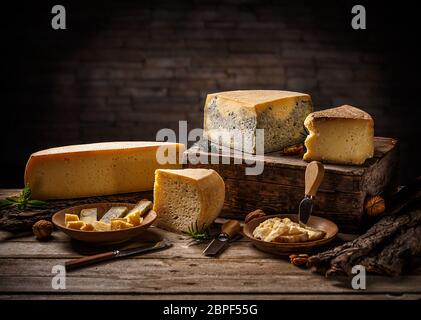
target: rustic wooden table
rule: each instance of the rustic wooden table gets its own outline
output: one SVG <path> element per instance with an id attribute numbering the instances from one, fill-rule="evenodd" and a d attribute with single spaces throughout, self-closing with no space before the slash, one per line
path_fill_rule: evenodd
<path id="1" fill-rule="evenodd" d="M 310 271 L 293 266 L 286 260 L 258 251 L 244 238 L 231 244 L 218 258 L 209 258 L 202 255 L 205 244 L 189 246 L 190 238 L 168 232 L 152 227 L 139 239 L 128 246 L 136 246 L 140 243 L 153 242 L 164 237 L 173 242 L 173 247 L 166 250 L 95 265 L 67 273 L 66 280 L 66 289 L 52 289 L 52 282 L 54 275 L 52 271 L 53 266 L 62 264 L 67 260 L 103 251 L 110 248 L 100 248 L 70 240 L 63 232 L 55 231 L 51 240 L 47 242 L 37 241 L 32 234 L 14 236 L 4 231 L 0 232 L 0 299 L 202 299 L 376 299 L 421 299 L 421 267 L 414 271 L 412 275 L 395 278 L 367 276 L 367 290 L 352 290 L 350 284 L 352 280 L 345 278 L 327 279 Z"/>

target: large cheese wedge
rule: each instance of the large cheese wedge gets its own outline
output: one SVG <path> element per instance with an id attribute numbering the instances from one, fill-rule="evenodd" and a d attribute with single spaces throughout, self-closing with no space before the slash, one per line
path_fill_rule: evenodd
<path id="1" fill-rule="evenodd" d="M 231 91 L 209 94 L 206 100 L 204 114 L 204 137 L 217 144 L 254 154 L 262 152 L 266 153 L 280 150 L 285 147 L 303 142 L 305 138 L 303 123 L 306 117 L 312 110 L 312 101 L 309 95 L 295 92 L 272 90 L 242 90 L 240 91 Z M 264 129 L 264 142 L 256 138 L 256 129 Z M 238 145 L 238 139 L 243 139 L 243 143 Z"/>
<path id="2" fill-rule="evenodd" d="M 153 189 L 155 170 L 159 168 L 181 168 L 180 155 L 185 149 L 184 145 L 180 144 L 160 142 L 106 142 L 100 143 L 68 146 L 49 149 L 32 154 L 26 166 L 25 175 L 25 184 L 29 184 L 34 199 L 64 199 L 143 191 Z M 170 159 L 170 163 L 162 164 L 166 158 Z"/>
<path id="3" fill-rule="evenodd" d="M 164 229 L 175 232 L 187 232 L 189 227 L 195 229 L 197 224 L 198 230 L 210 225 L 219 214 L 224 202 L 225 192 L 225 185 L 223 180 L 216 171 L 209 169 L 186 169 L 178 170 L 160 169 L 155 172 L 154 201 L 154 206 L 153 210 L 157 213 L 158 226 Z"/>
<path id="4" fill-rule="evenodd" d="M 303 160 L 310 161 L 316 160 L 328 163 L 347 164 L 359 165 L 364 163 L 366 159 L 373 157 L 374 151 L 374 122 L 371 116 L 362 110 L 348 105 L 343 106 L 311 113 L 306 119 L 304 123 L 309 132 L 305 142 L 307 151 L 304 155 Z"/>

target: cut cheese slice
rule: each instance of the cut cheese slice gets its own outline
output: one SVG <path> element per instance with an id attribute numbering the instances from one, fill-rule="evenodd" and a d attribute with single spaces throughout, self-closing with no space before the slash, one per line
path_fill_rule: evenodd
<path id="1" fill-rule="evenodd" d="M 80 213 L 80 220 L 88 224 L 92 224 L 93 222 L 97 221 L 97 208 L 89 208 L 87 209 L 82 209 Z"/>
<path id="2" fill-rule="evenodd" d="M 102 222 L 106 223 L 110 223 L 112 219 L 118 218 L 122 218 L 128 211 L 128 208 L 123 206 L 115 206 L 117 207 L 112 207 L 104 214 L 100 220 Z"/>
<path id="3" fill-rule="evenodd" d="M 277 151 L 289 146 L 303 142 L 305 138 L 303 123 L 306 117 L 312 110 L 312 104 L 311 97 L 307 94 L 286 91 L 272 90 L 238 90 L 209 94 L 206 100 L 204 114 L 204 137 L 217 144 L 254 154 L 261 148 L 264 153 Z M 264 142 L 258 139 L 257 129 L 264 129 Z"/>
<path id="4" fill-rule="evenodd" d="M 372 158 L 374 153 L 374 122 L 371 116 L 367 113 L 357 108 L 347 105 L 339 107 L 311 113 L 306 119 L 304 123 L 309 132 L 305 142 L 307 150 L 303 157 L 304 160 L 309 161 L 317 160 L 328 163 L 347 164 L 359 165 L 364 163 L 368 158 Z"/>
<path id="5" fill-rule="evenodd" d="M 161 169 L 156 171 L 155 175 L 154 200 L 154 206 L 153 210 L 157 213 L 157 218 L 158 226 L 164 229 L 175 232 L 186 232 L 191 228 L 197 225 L 199 229 L 209 226 L 219 214 L 223 206 L 225 194 L 225 185 L 223 180 L 216 171 L 209 169 L 187 169 L 179 170 Z"/>
<path id="6" fill-rule="evenodd" d="M 26 166 L 25 177 L 25 183 L 31 187 L 32 195 L 35 199 L 64 199 L 153 190 L 154 173 L 157 168 L 181 168 L 180 159 L 185 148 L 182 144 L 159 142 L 106 142 L 92 144 L 67 146 L 44 150 L 32 154 Z M 166 158 L 171 159 L 170 163 L 162 164 Z M 161 156 L 157 160 L 157 155 Z"/>

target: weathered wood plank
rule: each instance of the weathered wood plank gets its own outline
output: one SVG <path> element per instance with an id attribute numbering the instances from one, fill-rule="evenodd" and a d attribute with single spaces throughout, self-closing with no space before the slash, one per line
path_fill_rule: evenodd
<path id="1" fill-rule="evenodd" d="M 120 248 L 120 246 L 106 247 L 102 247 L 88 246 L 85 244 L 73 241 L 69 242 L 58 242 L 54 243 L 42 242 L 37 243 L 33 242 L 8 242 L 0 244 L 0 258 L 63 258 L 70 259 L 98 253 Z M 186 242 L 175 242 L 171 248 L 160 251 L 148 253 L 148 255 L 132 257 L 135 259 L 156 258 L 165 259 L 171 259 L 175 257 L 202 259 L 206 260 L 211 258 L 201 255 L 207 244 L 196 245 L 188 247 Z M 218 259 L 249 259 L 253 258 L 270 259 L 279 259 L 276 257 L 259 251 L 253 247 L 251 243 L 241 242 L 236 242 L 231 245 L 220 255 Z M 132 247 L 143 244 L 142 243 L 132 243 L 126 247 Z"/>
<path id="2" fill-rule="evenodd" d="M 315 294 L 284 294 L 280 293 L 270 294 L 225 294 L 221 293 L 215 294 L 190 294 L 186 293 L 170 294 L 116 294 L 104 294 L 98 293 L 92 294 L 68 293 L 70 294 L 58 293 L 26 294 L 16 294 L 0 295 L 0 300 L 48 300 L 52 299 L 57 300 L 143 300 L 170 300 L 175 301 L 198 300 L 318 300 L 407 300 L 421 300 L 421 294 L 386 294 L 368 293 L 361 292 L 357 294 L 340 293 L 330 294 L 319 293 Z"/>
<path id="3" fill-rule="evenodd" d="M 186 167 L 195 168 L 208 168 L 216 170 L 224 179 L 226 186 L 226 196 L 223 210 L 221 216 L 240 219 L 251 211 L 259 208 L 270 213 L 297 213 L 299 203 L 303 196 L 304 190 L 304 172 L 308 163 L 302 160 L 302 155 L 290 156 L 283 156 L 278 152 L 265 154 L 263 160 L 256 160 L 264 164 L 264 171 L 259 175 L 246 175 L 247 160 L 257 159 L 250 155 L 243 155 L 233 152 L 225 154 L 219 150 L 217 146 L 211 144 L 210 149 L 203 144 L 197 144 L 185 152 L 185 158 L 192 156 L 208 159 L 208 163 L 197 164 L 197 161 L 187 162 Z M 393 139 L 375 137 L 375 156 L 359 166 L 335 165 L 325 164 L 325 175 L 315 202 L 314 214 L 334 221 L 338 226 L 341 232 L 361 233 L 371 221 L 364 218 L 364 204 L 366 197 L 381 194 L 387 198 L 392 192 L 396 191 L 398 154 L 397 141 Z M 218 160 L 212 164 L 211 158 Z"/>
<path id="4" fill-rule="evenodd" d="M 298 206 L 304 195 L 304 189 L 300 187 L 280 185 L 265 182 L 249 181 L 245 184 L 243 180 L 225 179 L 226 191 L 226 196 L 225 205 L 230 208 L 239 212 L 243 212 L 242 216 L 244 217 L 244 212 L 248 213 L 258 208 L 266 208 L 271 211 L 283 211 L 291 213 L 298 211 Z M 314 204 L 314 214 L 328 212 L 354 214 L 360 216 L 365 197 L 365 194 L 330 192 L 319 191 Z M 251 197 L 252 193 L 255 196 Z"/>
<path id="5" fill-rule="evenodd" d="M 251 175 L 245 176 L 244 168 L 240 171 L 235 165 L 229 164 L 197 164 L 192 167 L 197 168 L 205 168 L 212 169 L 220 173 L 224 180 L 226 179 L 230 179 L 250 181 L 264 181 L 268 183 L 272 183 L 277 185 L 292 186 L 298 187 L 304 190 L 304 177 L 305 167 L 300 167 L 300 171 L 295 168 L 283 168 L 283 174 L 279 176 L 279 169 L 274 163 L 265 163 L 264 170 L 261 175 Z M 361 178 L 360 176 L 344 175 L 339 175 L 336 173 L 326 171 L 322 184 L 319 189 L 321 191 L 337 190 L 341 192 L 360 192 L 360 184 Z"/>
<path id="6" fill-rule="evenodd" d="M 233 260 L 228 264 L 222 260 L 180 259 L 171 260 L 157 259 L 128 259 L 91 267 L 68 273 L 66 279 L 66 292 L 95 293 L 165 293 L 232 293 L 267 293 L 344 293 L 355 294 L 354 290 L 350 288 L 350 279 L 340 278 L 328 281 L 305 270 L 300 270 L 298 274 L 285 274 L 283 268 L 289 266 L 281 261 L 241 260 Z M 19 259 L 0 259 L 0 293 L 5 294 L 14 292 L 31 293 L 58 292 L 51 287 L 52 276 L 51 269 L 55 265 L 64 263 L 63 259 L 24 259 L 24 263 Z M 421 276 L 411 276 L 395 278 L 387 278 L 371 276 L 367 276 L 367 289 L 363 292 L 370 293 L 421 293 Z"/>

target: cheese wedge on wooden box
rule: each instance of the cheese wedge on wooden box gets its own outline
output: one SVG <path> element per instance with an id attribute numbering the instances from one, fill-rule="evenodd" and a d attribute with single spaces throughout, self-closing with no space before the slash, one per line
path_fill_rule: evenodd
<path id="1" fill-rule="evenodd" d="M 187 232 L 190 227 L 194 227 L 202 228 L 212 223 L 219 214 L 223 206 L 225 195 L 225 185 L 223 180 L 216 171 L 209 169 L 184 169 L 180 170 L 160 169 L 155 171 L 154 202 L 153 210 L 157 213 L 157 220 L 158 226 L 164 229 L 175 232 Z"/>
<path id="2" fill-rule="evenodd" d="M 374 122 L 371 116 L 362 110 L 348 105 L 338 107 L 311 113 L 306 119 L 304 123 L 309 132 L 305 142 L 307 150 L 303 157 L 304 160 L 309 161 L 317 160 L 327 163 L 347 164 L 358 165 L 363 164 L 368 158 L 372 158 L 374 153 Z"/>
<path id="3" fill-rule="evenodd" d="M 275 90 L 238 90 L 209 94 L 206 100 L 204 114 L 204 137 L 216 144 L 254 154 L 263 142 L 256 138 L 256 129 L 264 129 L 264 153 L 278 151 L 286 147 L 303 142 L 305 138 L 303 123 L 308 114 L 312 111 L 312 101 L 309 95 L 301 93 Z M 232 140 L 239 137 L 243 140 L 243 144 L 239 146 Z"/>
<path id="4" fill-rule="evenodd" d="M 144 191 L 153 189 L 154 177 L 155 170 L 161 168 L 181 168 L 180 157 L 185 148 L 182 144 L 159 142 L 106 142 L 90 144 L 66 146 L 44 150 L 32 154 L 26 166 L 25 175 L 25 184 L 29 184 L 34 199 L 65 199 Z M 173 159 L 172 163 L 162 164 L 161 157 L 158 162 L 156 155 L 159 148 L 159 154 Z"/>

